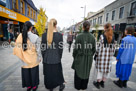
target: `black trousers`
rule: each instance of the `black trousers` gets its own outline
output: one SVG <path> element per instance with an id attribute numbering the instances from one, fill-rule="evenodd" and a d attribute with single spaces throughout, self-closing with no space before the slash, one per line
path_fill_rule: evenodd
<path id="1" fill-rule="evenodd" d="M 82 79 L 77 76 L 76 72 L 75 71 L 74 82 L 75 88 L 78 90 L 86 90 L 87 89 L 88 81 L 90 79 Z"/>
<path id="2" fill-rule="evenodd" d="M 38 66 L 31 68 L 22 68 L 22 85 L 23 89 L 25 87 L 30 87 L 31 86 L 32 87 L 40 85 L 39 84 L 39 64 Z"/>
<path id="3" fill-rule="evenodd" d="M 71 50 L 72 41 L 69 41 L 69 53 Z"/>

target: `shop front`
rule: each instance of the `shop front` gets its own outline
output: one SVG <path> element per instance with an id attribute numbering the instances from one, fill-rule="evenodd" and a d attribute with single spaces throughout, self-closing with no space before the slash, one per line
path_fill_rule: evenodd
<path id="1" fill-rule="evenodd" d="M 27 17 L 23 15 L 13 11 L 5 7 L 0 5 L 0 40 L 8 40 L 8 33 L 10 29 L 12 29 L 14 36 L 17 32 L 21 32 L 24 22 L 31 20 Z"/>

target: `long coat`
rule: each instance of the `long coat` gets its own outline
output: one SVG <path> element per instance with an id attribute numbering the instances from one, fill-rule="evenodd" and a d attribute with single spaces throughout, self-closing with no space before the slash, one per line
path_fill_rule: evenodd
<path id="1" fill-rule="evenodd" d="M 72 67 L 76 72 L 77 76 L 82 79 L 88 79 L 90 74 L 90 70 L 92 65 L 93 60 L 93 56 L 96 50 L 96 46 L 95 39 L 92 34 L 91 34 L 88 32 L 85 32 L 81 33 L 81 34 L 77 36 L 75 43 L 75 46 L 73 51 L 73 55 L 74 59 Z"/>
<path id="2" fill-rule="evenodd" d="M 100 36 L 99 44 L 97 48 L 96 55 L 97 55 L 96 59 L 95 63 L 96 61 L 96 67 L 97 71 L 104 73 L 109 73 L 111 71 L 112 59 L 115 51 L 115 47 L 114 42 L 115 44 L 114 40 L 114 36 L 112 42 L 110 45 L 112 46 L 108 46 L 108 43 L 106 42 L 107 40 L 105 36 L 103 35 Z"/>

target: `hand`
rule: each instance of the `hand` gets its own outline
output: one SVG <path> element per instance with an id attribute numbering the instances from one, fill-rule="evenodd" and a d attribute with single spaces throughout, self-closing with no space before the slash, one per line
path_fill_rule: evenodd
<path id="1" fill-rule="evenodd" d="M 117 60 L 116 60 L 117 62 L 119 61 Z"/>

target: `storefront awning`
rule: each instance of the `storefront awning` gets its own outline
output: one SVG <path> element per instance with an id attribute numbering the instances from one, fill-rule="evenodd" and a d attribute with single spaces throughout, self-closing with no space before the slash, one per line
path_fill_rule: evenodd
<path id="1" fill-rule="evenodd" d="M 105 27 L 102 26 L 98 27 L 98 30 L 104 30 L 104 28 Z M 92 30 L 96 30 L 97 29 L 93 27 Z"/>

